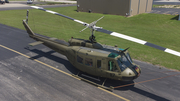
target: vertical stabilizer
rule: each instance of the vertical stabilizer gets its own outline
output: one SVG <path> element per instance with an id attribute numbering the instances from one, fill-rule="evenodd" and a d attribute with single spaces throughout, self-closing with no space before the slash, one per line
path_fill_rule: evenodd
<path id="1" fill-rule="evenodd" d="M 34 34 L 34 33 L 30 28 L 26 22 L 26 20 L 23 20 L 23 24 L 26 30 L 30 37 L 36 34 Z"/>
<path id="2" fill-rule="evenodd" d="M 32 31 L 28 25 L 28 18 L 29 10 L 27 10 L 27 13 L 26 20 L 23 20 L 23 24 L 26 30 L 30 37 L 33 37 L 31 36 L 35 35 L 33 31 Z"/>

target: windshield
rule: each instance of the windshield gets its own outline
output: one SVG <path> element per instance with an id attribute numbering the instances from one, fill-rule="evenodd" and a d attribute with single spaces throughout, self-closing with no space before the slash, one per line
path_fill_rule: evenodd
<path id="1" fill-rule="evenodd" d="M 121 72 L 125 70 L 125 69 L 131 65 L 131 60 L 129 59 L 130 58 L 130 55 L 129 58 L 126 56 L 125 55 L 121 55 L 120 59 L 119 57 L 117 61 L 119 66 L 121 70 Z"/>
<path id="2" fill-rule="evenodd" d="M 129 53 L 126 53 L 126 56 L 131 63 L 132 63 L 132 60 Z"/>

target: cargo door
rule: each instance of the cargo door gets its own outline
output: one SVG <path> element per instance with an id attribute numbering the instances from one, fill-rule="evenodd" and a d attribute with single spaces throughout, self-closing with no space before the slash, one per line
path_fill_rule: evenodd
<path id="1" fill-rule="evenodd" d="M 98 58 L 97 56 L 96 61 L 96 72 L 97 76 L 102 77 L 106 77 L 106 71 L 105 73 L 106 69 L 106 62 L 104 58 Z"/>
<path id="2" fill-rule="evenodd" d="M 85 65 L 86 73 L 88 73 L 92 75 L 96 75 L 95 68 L 95 57 L 94 56 L 86 55 L 84 61 L 85 59 Z"/>
<path id="3" fill-rule="evenodd" d="M 83 54 L 79 54 L 79 52 L 76 56 L 76 68 L 80 70 L 81 71 L 85 72 L 84 63 L 84 55 Z"/>

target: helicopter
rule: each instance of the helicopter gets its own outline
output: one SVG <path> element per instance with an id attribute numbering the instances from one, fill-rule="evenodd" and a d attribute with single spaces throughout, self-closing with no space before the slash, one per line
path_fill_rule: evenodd
<path id="1" fill-rule="evenodd" d="M 89 40 L 74 38 L 69 39 L 68 43 L 66 43 L 62 41 L 55 38 L 47 38 L 34 34 L 34 33 L 30 28 L 27 23 L 28 23 L 28 19 L 25 20 L 23 20 L 23 24 L 29 35 L 29 37 L 30 37 L 37 41 L 29 44 L 29 45 L 33 46 L 41 44 L 43 44 L 48 47 L 56 51 L 57 52 L 66 56 L 71 64 L 82 72 L 95 76 L 106 78 L 123 81 L 131 81 L 135 79 L 140 76 L 141 71 L 140 67 L 134 63 L 133 62 L 128 52 L 129 48 L 125 49 L 121 49 L 121 48 L 104 45 L 99 44 L 101 43 L 96 42 L 95 37 L 93 34 L 94 30 L 93 27 L 95 23 L 89 25 L 92 27 L 92 34 L 89 38 Z"/>
<path id="2" fill-rule="evenodd" d="M 89 40 L 76 38 L 70 38 L 68 42 L 65 42 L 56 38 L 46 38 L 42 36 L 35 34 L 28 25 L 28 15 L 29 11 L 27 11 L 27 13 L 26 20 L 23 20 L 23 24 L 30 38 L 31 38 L 37 41 L 29 44 L 29 45 L 33 46 L 37 45 L 42 44 L 52 49 L 57 52 L 66 56 L 69 61 L 74 67 L 83 72 L 89 74 L 93 76 L 101 77 L 115 80 L 124 81 L 132 81 L 140 76 L 141 72 L 141 68 L 136 64 L 132 61 L 131 57 L 128 51 L 129 47 L 125 49 L 122 49 L 116 46 L 113 46 L 103 45 L 97 42 L 94 35 L 94 32 L 97 31 L 109 34 L 113 36 L 119 37 L 122 38 L 138 43 L 153 47 L 164 51 L 166 48 L 149 43 L 145 41 L 128 36 L 118 33 L 109 31 L 96 26 L 96 23 L 103 18 L 103 17 L 89 24 L 64 15 L 58 13 L 53 11 L 47 10 L 41 7 L 36 6 L 32 6 L 30 7 L 45 11 L 49 13 L 50 13 L 61 16 L 79 23 L 85 25 L 83 26 L 87 26 L 82 30 L 80 32 L 84 31 L 85 29 L 90 28 L 91 34 L 89 38 Z M 179 54 L 175 54 L 180 56 L 180 53 L 174 52 L 178 53 Z M 84 80 L 88 82 L 90 81 L 86 80 Z M 98 84 L 94 84 L 98 86 L 99 86 Z M 100 85 L 101 88 L 102 86 Z"/>

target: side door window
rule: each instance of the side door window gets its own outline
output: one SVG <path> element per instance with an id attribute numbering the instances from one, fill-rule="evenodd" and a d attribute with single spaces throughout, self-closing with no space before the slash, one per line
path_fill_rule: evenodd
<path id="1" fill-rule="evenodd" d="M 101 68 L 101 60 L 97 60 L 97 68 Z"/>
<path id="2" fill-rule="evenodd" d="M 81 63 L 82 65 L 83 63 L 83 58 L 81 56 L 77 55 L 77 62 Z"/>
<path id="3" fill-rule="evenodd" d="M 85 58 L 85 65 L 90 66 L 92 67 L 93 65 L 93 60 L 89 58 Z"/>
<path id="4" fill-rule="evenodd" d="M 109 71 L 113 71 L 118 72 L 118 69 L 115 62 L 111 60 L 109 61 L 108 62 L 108 69 Z"/>

